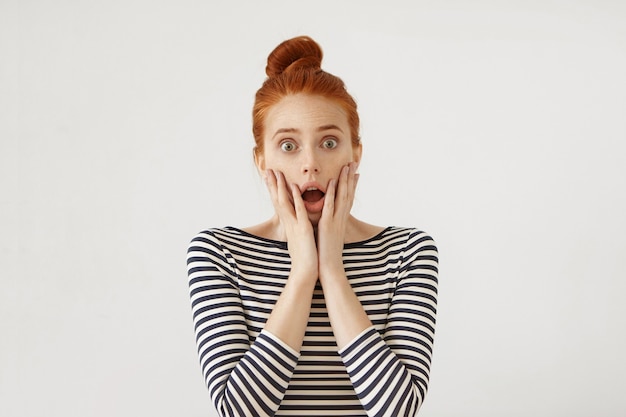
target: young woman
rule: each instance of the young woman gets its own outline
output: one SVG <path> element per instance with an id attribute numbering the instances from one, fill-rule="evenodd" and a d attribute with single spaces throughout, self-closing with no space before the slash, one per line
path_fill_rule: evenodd
<path id="1" fill-rule="evenodd" d="M 356 104 L 339 78 L 321 70 L 322 53 L 318 44 L 306 36 L 284 41 L 270 54 L 266 70 L 268 77 L 257 93 L 253 111 L 254 157 L 267 186 L 276 213 L 264 223 L 244 229 L 229 227 L 204 230 L 193 239 L 188 250 L 189 283 L 197 345 L 202 371 L 214 404 L 220 416 L 415 416 L 422 403 L 428 386 L 434 334 L 437 292 L 437 250 L 430 236 L 415 228 L 375 226 L 358 220 L 350 214 L 359 176 L 358 171 L 362 148 Z"/>

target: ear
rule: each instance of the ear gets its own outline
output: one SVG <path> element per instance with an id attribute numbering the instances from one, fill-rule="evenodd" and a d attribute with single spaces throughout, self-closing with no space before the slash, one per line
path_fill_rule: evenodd
<path id="1" fill-rule="evenodd" d="M 359 142 L 357 146 L 353 146 L 353 160 L 358 164 L 356 165 L 360 165 L 360 164 L 362 153 L 362 144 L 359 140 Z"/>
<path id="2" fill-rule="evenodd" d="M 259 152 L 257 147 L 256 146 L 253 150 L 253 154 L 255 163 L 260 174 L 263 175 L 266 169 L 264 155 L 260 152 Z"/>

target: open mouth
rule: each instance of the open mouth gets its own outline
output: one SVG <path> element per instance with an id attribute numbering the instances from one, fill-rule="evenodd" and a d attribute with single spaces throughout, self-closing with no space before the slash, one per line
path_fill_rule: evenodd
<path id="1" fill-rule="evenodd" d="M 324 197 L 325 193 L 318 189 L 314 187 L 309 187 L 302 193 L 302 197 L 303 201 L 311 203 L 314 203 L 319 201 Z"/>

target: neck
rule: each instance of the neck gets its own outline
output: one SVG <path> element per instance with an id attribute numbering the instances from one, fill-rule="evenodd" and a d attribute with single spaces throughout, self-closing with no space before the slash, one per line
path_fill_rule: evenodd
<path id="1" fill-rule="evenodd" d="M 266 222 L 266 230 L 265 234 L 273 240 L 283 241 L 287 241 L 286 233 L 277 215 L 276 214 Z M 350 215 L 346 224 L 345 237 L 345 241 L 348 242 L 354 240 L 360 240 L 360 237 L 358 229 L 359 220 Z M 313 226 L 313 230 L 316 241 L 318 236 L 318 226 L 316 222 Z"/>

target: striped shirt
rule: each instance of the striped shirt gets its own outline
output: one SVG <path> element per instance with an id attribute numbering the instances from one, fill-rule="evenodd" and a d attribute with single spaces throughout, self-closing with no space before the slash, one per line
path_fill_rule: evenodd
<path id="1" fill-rule="evenodd" d="M 425 397 L 429 379 L 436 314 L 438 258 L 436 246 L 430 236 L 414 228 L 389 227 L 374 237 L 364 241 L 344 244 L 343 259 L 346 276 L 373 324 L 342 349 L 338 350 L 329 319 L 319 281 L 314 291 L 311 311 L 301 351 L 297 352 L 263 328 L 289 276 L 290 260 L 286 243 L 262 238 L 232 227 L 202 231 L 190 242 L 187 261 L 191 302 L 198 354 L 203 375 L 213 403 L 221 416 L 415 416 Z"/>

